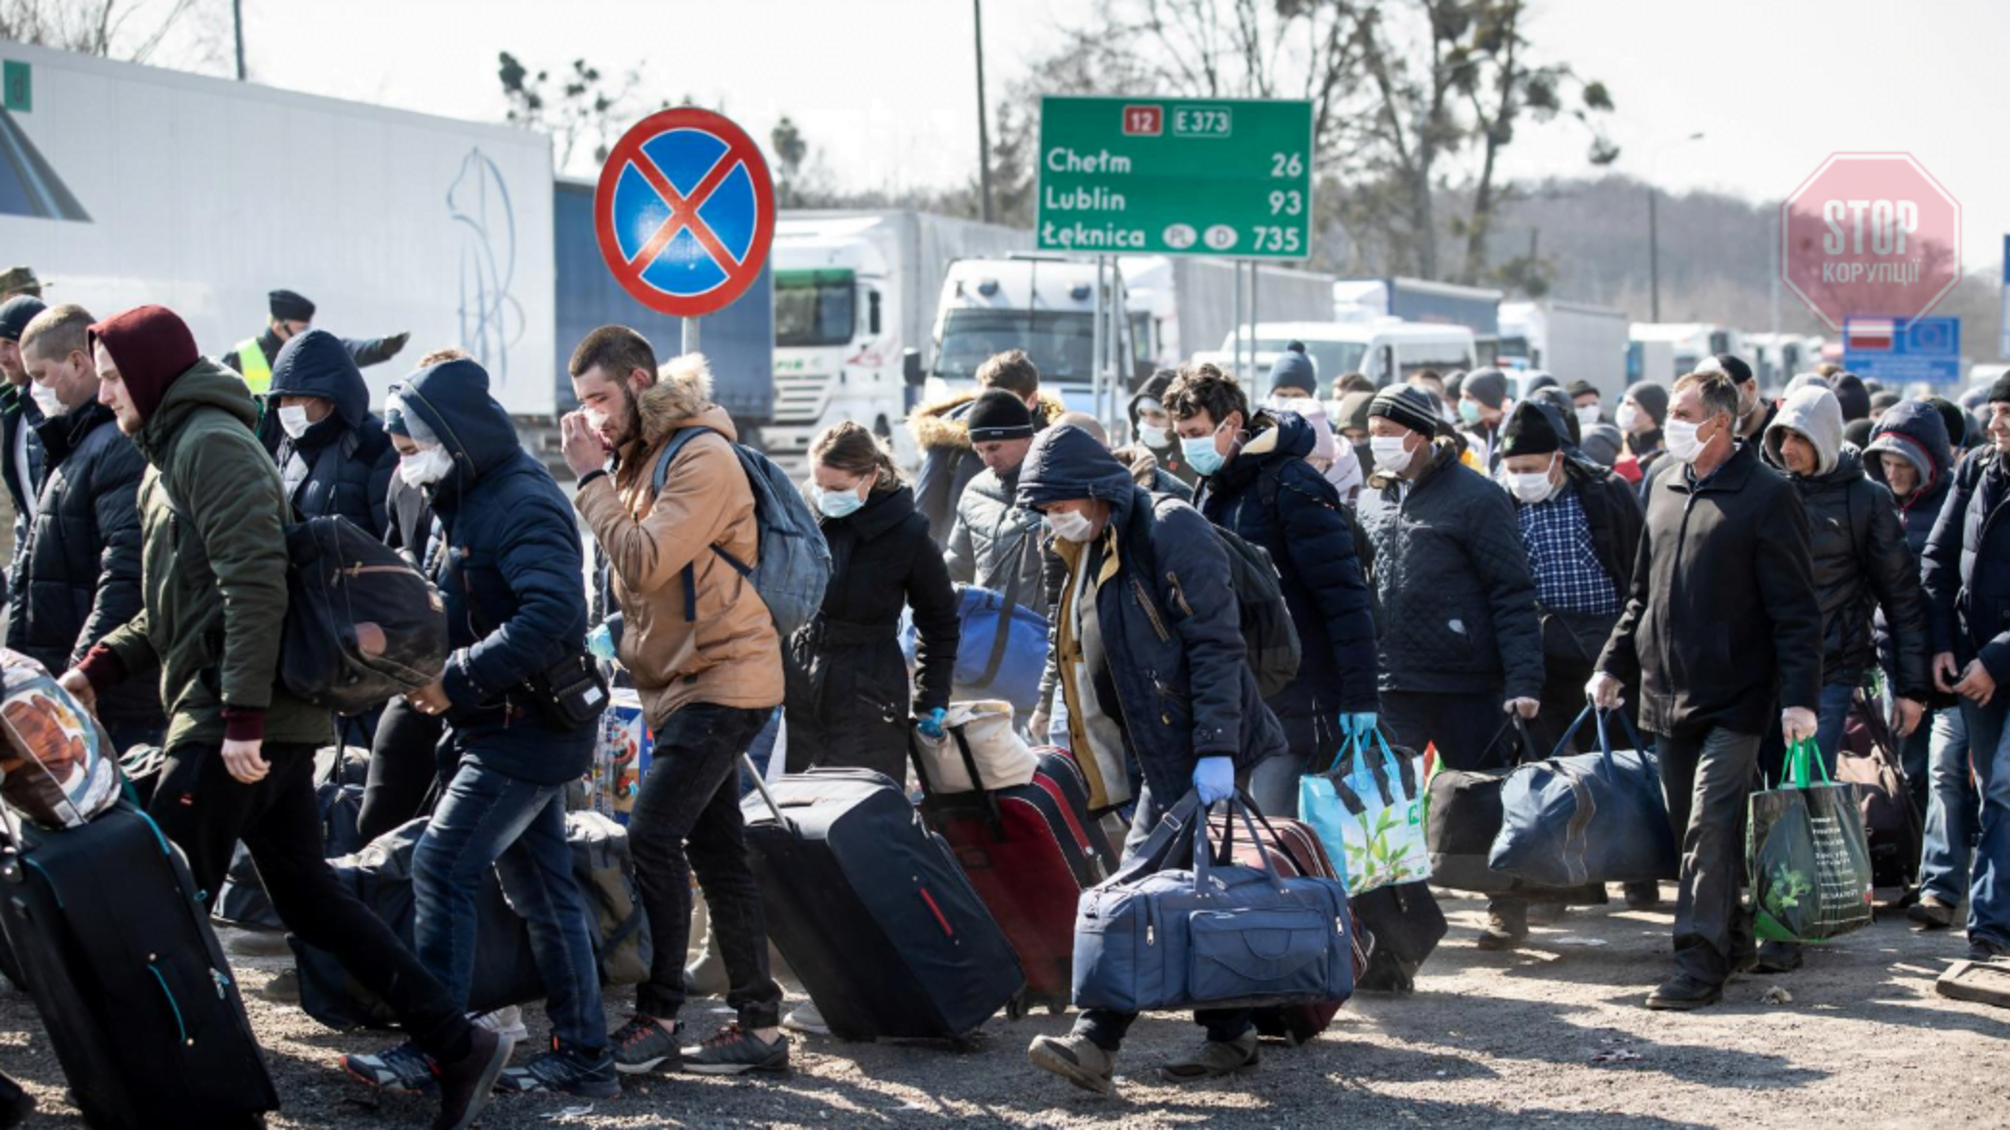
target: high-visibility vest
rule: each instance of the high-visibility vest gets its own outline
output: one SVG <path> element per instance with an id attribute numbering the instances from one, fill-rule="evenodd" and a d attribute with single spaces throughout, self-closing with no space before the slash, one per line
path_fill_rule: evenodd
<path id="1" fill-rule="evenodd" d="M 253 395 L 262 396 L 269 388 L 272 376 L 271 367 L 264 354 L 257 337 L 242 341 L 236 348 L 242 377 Z"/>

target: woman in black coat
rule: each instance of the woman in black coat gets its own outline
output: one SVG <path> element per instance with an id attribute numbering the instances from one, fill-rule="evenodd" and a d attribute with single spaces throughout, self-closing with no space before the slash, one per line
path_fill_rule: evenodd
<path id="1" fill-rule="evenodd" d="M 812 495 L 831 554 L 833 570 L 819 615 L 787 641 L 787 770 L 795 773 L 812 766 L 872 769 L 904 782 L 911 719 L 926 720 L 948 706 L 960 629 L 956 598 L 942 554 L 887 452 L 867 429 L 849 421 L 824 430 L 811 445 Z M 911 606 L 917 631 L 915 687 L 913 693 L 898 636 L 902 607 Z"/>

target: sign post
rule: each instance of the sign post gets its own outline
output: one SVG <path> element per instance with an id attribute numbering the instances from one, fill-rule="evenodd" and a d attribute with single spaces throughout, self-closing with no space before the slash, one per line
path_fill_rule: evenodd
<path id="1" fill-rule="evenodd" d="M 1891 387 L 1922 382 L 1937 387 L 1952 387 L 1961 381 L 1960 321 L 1954 317 L 1920 317 L 1907 326 L 1903 318 L 1852 317 L 1845 322 L 1843 366 L 1860 377 L 1874 378 Z"/>
<path id="2" fill-rule="evenodd" d="M 733 303 L 760 274 L 776 228 L 773 184 L 760 148 L 730 119 L 699 108 L 681 107 L 652 114 L 627 131 L 610 152 L 597 182 L 593 213 L 599 247 L 611 272 L 628 293 L 649 308 L 681 319 L 681 350 L 687 354 L 700 349 L 699 318 Z"/>

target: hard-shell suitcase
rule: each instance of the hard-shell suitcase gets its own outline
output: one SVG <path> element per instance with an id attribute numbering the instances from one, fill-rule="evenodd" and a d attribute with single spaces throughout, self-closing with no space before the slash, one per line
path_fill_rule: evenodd
<path id="1" fill-rule="evenodd" d="M 868 770 L 815 769 L 767 783 L 756 776 L 757 791 L 742 802 L 749 854 L 763 897 L 769 934 L 836 1036 L 847 1038 L 965 1038 L 1020 993 L 1026 982 L 1017 955 L 966 876 L 946 841 L 928 829 L 912 803 L 888 777 Z"/>
<path id="2" fill-rule="evenodd" d="M 1115 872 L 1118 860 L 1101 827 L 1089 814 L 1087 785 L 1074 761 L 1064 750 L 1044 748 L 1032 783 L 1011 788 L 928 795 L 920 806 L 928 825 L 946 839 L 972 885 L 1018 954 L 1026 977 L 1026 991 L 1007 1007 L 1012 1017 L 1041 1004 L 1058 1014 L 1067 1008 L 1071 986 L 1075 912 L 1080 893 Z M 952 731 L 974 781 L 980 781 L 968 751 Z"/>
<path id="3" fill-rule="evenodd" d="M 20 961 L 33 1000 L 85 1121 L 96 1130 L 142 1130 L 262 1126 L 261 1113 L 278 1108 L 277 1097 L 249 1024 L 234 974 L 209 924 L 184 860 L 146 815 L 123 803 L 80 827 L 57 832 L 28 831 L 0 852 L 0 924 Z"/>

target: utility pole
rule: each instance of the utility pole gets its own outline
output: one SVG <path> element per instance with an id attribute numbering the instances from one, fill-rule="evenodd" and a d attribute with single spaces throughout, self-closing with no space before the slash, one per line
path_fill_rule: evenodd
<path id="1" fill-rule="evenodd" d="M 994 222 L 989 160 L 988 115 L 986 104 L 981 0 L 972 0 L 974 18 L 979 137 L 980 141 L 979 168 L 980 174 L 981 210 L 983 222 Z"/>
<path id="2" fill-rule="evenodd" d="M 1658 278 L 1658 233 L 1656 203 L 1657 190 L 1651 182 L 1648 188 L 1649 233 L 1650 237 L 1650 321 L 1660 323 L 1660 316 Z"/>
<path id="3" fill-rule="evenodd" d="M 237 81 L 242 82 L 246 80 L 246 72 L 242 12 L 242 0 L 232 0 L 232 10 L 235 50 L 235 76 Z"/>

